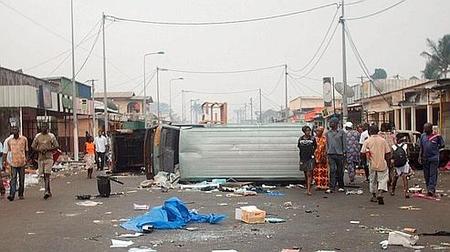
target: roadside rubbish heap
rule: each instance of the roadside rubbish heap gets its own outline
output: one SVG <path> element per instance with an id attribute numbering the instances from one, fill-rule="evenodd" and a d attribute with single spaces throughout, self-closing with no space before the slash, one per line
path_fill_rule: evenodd
<path id="1" fill-rule="evenodd" d="M 216 224 L 222 221 L 226 218 L 226 215 L 210 214 L 200 214 L 194 211 L 190 211 L 182 200 L 176 197 L 172 197 L 165 201 L 162 206 L 155 207 L 143 215 L 137 216 L 120 225 L 125 229 L 137 232 L 145 232 L 145 230 L 153 229 L 178 229 L 184 227 L 191 222 Z"/>

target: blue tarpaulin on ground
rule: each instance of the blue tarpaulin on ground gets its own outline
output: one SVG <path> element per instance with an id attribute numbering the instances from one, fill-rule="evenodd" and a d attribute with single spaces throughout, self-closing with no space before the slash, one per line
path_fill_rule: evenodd
<path id="1" fill-rule="evenodd" d="M 142 232 L 142 227 L 146 225 L 152 225 L 156 229 L 173 229 L 182 228 L 188 224 L 189 222 L 206 223 L 214 224 L 223 221 L 226 217 L 225 215 L 207 214 L 199 214 L 192 211 L 189 211 L 184 202 L 176 197 L 172 197 L 164 202 L 164 205 L 152 208 L 152 209 L 143 215 L 134 217 L 121 225 L 125 229 L 138 232 Z"/>

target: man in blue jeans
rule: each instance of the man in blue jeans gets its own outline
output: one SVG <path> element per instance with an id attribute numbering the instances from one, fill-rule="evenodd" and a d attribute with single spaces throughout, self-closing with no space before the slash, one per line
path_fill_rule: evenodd
<path id="1" fill-rule="evenodd" d="M 444 148 L 444 140 L 440 135 L 433 132 L 431 123 L 425 123 L 424 128 L 424 132 L 420 138 L 420 148 L 419 161 L 423 166 L 424 175 L 427 189 L 427 196 L 435 196 L 438 175 L 439 157 L 439 149 Z"/>
<path id="2" fill-rule="evenodd" d="M 25 183 L 24 185 L 25 175 L 25 166 L 27 161 L 28 143 L 27 138 L 23 136 L 19 135 L 19 129 L 14 126 L 11 131 L 12 131 L 12 138 L 8 138 L 5 142 L 5 147 L 3 151 L 3 158 L 5 161 L 9 152 L 11 155 L 10 165 L 11 167 L 11 178 L 10 193 L 7 200 L 13 201 L 16 193 L 17 179 L 19 177 L 19 185 L 18 189 L 19 199 L 24 199 L 24 191 Z M 3 162 L 6 163 L 6 161 Z"/>
<path id="3" fill-rule="evenodd" d="M 328 159 L 330 170 L 330 184 L 329 188 L 325 193 L 330 193 L 335 191 L 337 184 L 338 186 L 338 192 L 344 192 L 344 158 L 346 154 L 346 148 L 347 150 L 346 141 L 346 134 L 343 130 L 338 128 L 339 119 L 334 117 L 335 118 L 330 119 L 330 130 L 326 133 L 327 145 L 327 151 Z"/>

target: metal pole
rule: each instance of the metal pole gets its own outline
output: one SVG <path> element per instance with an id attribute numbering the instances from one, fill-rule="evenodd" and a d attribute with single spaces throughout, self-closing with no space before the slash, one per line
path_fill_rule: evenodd
<path id="1" fill-rule="evenodd" d="M 182 94 L 182 122 L 183 124 L 186 120 L 185 115 L 185 91 L 183 90 L 181 90 Z"/>
<path id="2" fill-rule="evenodd" d="M 344 124 L 347 120 L 348 116 L 346 87 L 347 87 L 347 80 L 346 59 L 346 54 L 345 33 L 345 29 L 344 8 L 344 0 L 342 0 L 342 7 L 341 5 L 342 11 L 342 15 L 340 19 L 340 21 L 342 25 L 342 59 L 343 67 L 342 65 L 343 71 L 343 84 L 342 105 L 342 112 L 343 110 L 342 116 L 342 118 Z"/>
<path id="3" fill-rule="evenodd" d="M 73 8 L 73 0 L 71 0 L 71 33 L 72 55 L 72 103 L 73 117 L 73 139 L 74 159 L 75 161 L 79 161 L 78 136 L 78 132 L 77 111 L 77 101 L 76 103 L 77 88 L 75 78 L 75 56 L 74 35 L 74 28 L 73 15 L 74 17 Z"/>
<path id="4" fill-rule="evenodd" d="M 259 90 L 259 123 L 262 124 L 262 97 L 261 88 L 257 89 Z"/>
<path id="5" fill-rule="evenodd" d="M 253 124 L 253 99 L 254 98 L 250 97 L 250 114 L 251 112 L 250 119 L 250 124 Z"/>
<path id="6" fill-rule="evenodd" d="M 172 118 L 172 83 L 173 79 L 172 78 L 169 82 L 169 117 L 170 121 L 174 120 Z"/>
<path id="7" fill-rule="evenodd" d="M 103 74 L 104 94 L 104 125 L 105 134 L 108 132 L 109 128 L 108 116 L 107 97 L 107 80 L 106 75 L 107 77 L 106 70 L 106 58 L 105 39 L 105 15 L 106 14 L 102 13 L 102 28 L 103 48 Z"/>
<path id="8" fill-rule="evenodd" d="M 335 86 L 334 77 L 332 77 L 332 87 L 333 103 L 333 113 L 336 114 L 336 106 L 335 102 L 336 104 L 335 93 Z"/>
<path id="9" fill-rule="evenodd" d="M 147 102 L 146 85 L 146 71 L 145 58 L 145 54 L 143 57 L 143 70 L 144 74 L 143 81 L 143 92 L 144 96 L 143 103 L 143 109 L 144 123 L 146 129 L 147 127 L 147 113 L 146 108 Z"/>
<path id="10" fill-rule="evenodd" d="M 285 71 L 285 119 L 287 123 L 288 121 L 289 114 L 288 111 L 289 113 L 288 104 L 288 81 L 287 79 L 288 77 L 287 64 L 284 65 Z"/>
<path id="11" fill-rule="evenodd" d="M 93 104 L 93 110 L 92 114 L 93 120 L 93 135 L 95 138 L 96 134 L 96 130 L 97 132 L 96 125 L 96 121 L 95 104 L 95 81 L 97 81 L 93 79 L 89 81 L 91 81 L 92 91 L 92 99 L 91 97 Z"/>
<path id="12" fill-rule="evenodd" d="M 193 105 L 192 105 L 194 100 L 192 98 L 190 101 L 190 120 L 192 125 L 193 123 Z"/>
<path id="13" fill-rule="evenodd" d="M 160 99 L 159 82 L 159 69 L 157 66 L 156 70 L 157 86 L 157 118 L 159 124 L 160 121 Z"/>

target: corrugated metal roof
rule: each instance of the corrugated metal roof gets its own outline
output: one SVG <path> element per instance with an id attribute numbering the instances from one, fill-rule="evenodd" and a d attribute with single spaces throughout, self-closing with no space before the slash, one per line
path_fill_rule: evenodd
<path id="1" fill-rule="evenodd" d="M 135 94 L 134 92 L 107 92 L 107 97 L 110 98 L 130 98 L 136 95 Z M 96 98 L 102 98 L 104 97 L 104 93 L 102 92 L 98 92 L 100 93 L 95 93 L 94 96 Z"/>
<path id="2" fill-rule="evenodd" d="M 281 126 L 247 127 L 223 127 L 201 128 L 182 129 L 180 133 L 180 147 L 179 151 L 181 178 L 183 180 L 198 180 L 212 178 L 227 178 L 243 179 L 294 180 L 301 179 L 304 175 L 299 171 L 298 164 L 299 160 L 298 156 L 297 143 L 298 138 L 301 134 L 301 125 Z"/>

